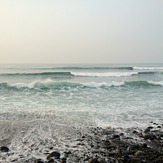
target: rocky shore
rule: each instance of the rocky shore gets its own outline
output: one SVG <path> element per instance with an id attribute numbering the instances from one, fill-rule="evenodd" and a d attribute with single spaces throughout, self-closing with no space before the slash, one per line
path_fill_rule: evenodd
<path id="1" fill-rule="evenodd" d="M 10 144 L 6 145 L 5 143 L 1 142 L 0 153 L 0 163 L 9 163 L 13 162 L 18 163 L 163 163 L 163 125 L 151 122 L 147 127 L 143 129 L 137 128 L 124 129 L 120 128 L 115 129 L 110 127 L 106 128 L 96 127 L 91 127 L 83 130 L 78 129 L 75 136 L 66 137 L 62 140 L 64 145 L 62 148 L 62 144 L 56 144 L 56 146 L 48 140 L 43 141 L 45 142 L 40 142 L 41 146 L 41 151 L 39 146 L 35 144 L 28 146 L 25 152 L 20 154 L 15 152 L 13 148 L 10 148 Z M 36 156 L 36 150 L 40 154 Z"/>

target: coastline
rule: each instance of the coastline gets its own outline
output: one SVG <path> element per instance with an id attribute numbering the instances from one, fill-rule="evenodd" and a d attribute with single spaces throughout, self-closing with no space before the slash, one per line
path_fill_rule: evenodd
<path id="1" fill-rule="evenodd" d="M 34 125 L 24 124 L 20 124 L 18 128 L 13 123 L 6 120 L 6 124 L 4 123 L 0 125 L 1 129 L 1 136 L 0 145 L 1 149 L 0 154 L 0 163 L 8 163 L 12 162 L 21 163 L 75 163 L 102 163 L 119 162 L 117 163 L 126 162 L 130 163 L 141 162 L 154 163 L 158 162 L 163 162 L 163 124 L 158 124 L 154 122 L 147 124 L 146 128 L 116 128 L 107 127 L 105 128 L 92 126 L 88 127 L 76 126 L 70 126 L 62 124 L 57 124 L 49 126 L 49 128 L 43 123 L 40 125 L 38 121 L 28 122 Z M 6 135 L 2 135 L 2 127 Z M 42 126 L 42 129 L 38 127 L 38 126 Z M 51 130 L 51 133 L 48 131 Z"/>

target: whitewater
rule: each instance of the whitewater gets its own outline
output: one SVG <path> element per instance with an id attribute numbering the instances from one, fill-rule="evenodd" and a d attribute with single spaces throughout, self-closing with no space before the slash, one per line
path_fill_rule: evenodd
<path id="1" fill-rule="evenodd" d="M 43 65 L 2 65 L 0 68 L 0 112 L 1 116 L 8 114 L 14 115 L 25 114 L 35 114 L 38 116 L 49 114 L 54 115 L 56 118 L 62 116 L 66 119 L 69 124 L 73 124 L 77 122 L 81 125 L 90 124 L 101 126 L 128 127 L 139 126 L 151 121 L 154 119 L 157 121 L 162 121 L 161 115 L 163 111 L 162 107 L 163 87 L 163 66 L 159 65 L 100 65 L 83 65 L 85 66 L 77 65 L 73 66 L 71 65 L 67 66 Z M 76 120 L 73 119 L 76 114 Z M 83 120 L 83 114 L 85 118 Z"/>
<path id="2" fill-rule="evenodd" d="M 61 146 L 65 148 L 65 139 L 76 135 L 78 130 L 84 132 L 86 128 L 95 127 L 104 127 L 122 128 L 124 129 L 137 127 L 142 128 L 147 124 L 153 121 L 157 123 L 163 123 L 163 116 L 163 65 L 159 64 L 152 65 L 135 65 L 129 64 L 131 65 L 0 65 L 0 133 L 1 137 L 0 140 L 1 144 L 9 144 L 10 148 L 18 154 L 22 153 L 23 157 L 28 158 L 28 155 L 34 157 L 39 153 L 44 153 L 37 150 L 35 152 L 26 150 L 33 144 L 41 150 L 46 147 L 41 144 L 44 143 L 48 146 L 52 144 L 56 146 Z M 11 159 L 9 156 L 9 163 Z"/>

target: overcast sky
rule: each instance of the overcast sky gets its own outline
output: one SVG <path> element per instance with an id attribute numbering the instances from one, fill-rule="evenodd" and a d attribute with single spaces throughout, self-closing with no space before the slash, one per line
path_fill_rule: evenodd
<path id="1" fill-rule="evenodd" d="M 55 64 L 84 63 L 158 63 L 163 62 L 163 0 L 0 0 L 0 63 L 53 63 Z"/>

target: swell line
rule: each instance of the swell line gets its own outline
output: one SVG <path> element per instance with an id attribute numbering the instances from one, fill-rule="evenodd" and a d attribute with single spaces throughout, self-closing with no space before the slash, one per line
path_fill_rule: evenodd
<path id="1" fill-rule="evenodd" d="M 137 88 L 141 87 L 142 88 L 157 87 L 155 86 L 163 87 L 163 81 L 131 81 L 117 82 L 111 81 L 113 82 L 101 82 L 103 83 L 93 82 L 86 83 L 78 82 L 58 82 L 48 79 L 50 80 L 42 81 L 34 81 L 30 83 L 0 83 L 0 88 L 1 90 L 5 89 L 12 90 L 10 89 L 23 90 L 21 89 L 27 90 L 25 89 L 34 90 L 32 89 L 37 90 L 76 90 L 94 88 L 100 88 L 104 89 L 118 87 L 122 87 Z"/>
<path id="2" fill-rule="evenodd" d="M 70 76 L 74 76 L 70 73 L 72 72 L 41 72 L 39 73 L 10 73 L 6 74 L 8 73 L 4 74 L 0 74 L 0 76 L 42 76 L 55 75 Z"/>

